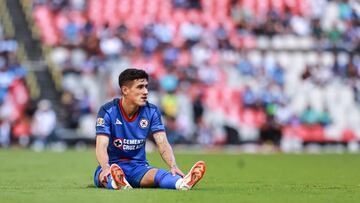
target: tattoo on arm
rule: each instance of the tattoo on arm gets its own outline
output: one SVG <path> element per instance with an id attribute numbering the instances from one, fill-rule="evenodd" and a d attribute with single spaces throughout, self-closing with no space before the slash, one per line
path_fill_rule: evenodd
<path id="1" fill-rule="evenodd" d="M 169 167 L 175 167 L 176 165 L 175 159 L 172 148 L 171 147 L 167 140 L 166 135 L 164 132 L 159 132 L 161 133 L 154 134 L 154 138 L 159 150 L 160 154 L 162 158 L 166 163 Z"/>

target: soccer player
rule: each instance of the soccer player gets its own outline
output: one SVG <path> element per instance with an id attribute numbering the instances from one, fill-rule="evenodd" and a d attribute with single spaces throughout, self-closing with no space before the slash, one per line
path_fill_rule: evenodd
<path id="1" fill-rule="evenodd" d="M 110 189 L 123 189 L 145 187 L 154 187 L 172 189 L 189 190 L 202 178 L 206 169 L 205 161 L 197 161 L 186 176 L 178 167 L 176 163 L 172 148 L 168 142 L 163 124 L 161 120 L 161 115 L 159 110 L 155 105 L 151 104 L 147 101 L 148 95 L 148 75 L 145 71 L 137 69 L 125 69 L 119 76 L 119 84 L 122 96 L 113 100 L 103 105 L 99 110 L 96 123 L 96 157 L 99 165 L 96 169 L 94 176 L 94 182 L 97 187 L 102 187 Z M 170 171 L 153 167 L 147 162 L 145 151 L 145 144 L 146 138 L 151 135 L 153 136 L 162 158 L 169 167 Z"/>

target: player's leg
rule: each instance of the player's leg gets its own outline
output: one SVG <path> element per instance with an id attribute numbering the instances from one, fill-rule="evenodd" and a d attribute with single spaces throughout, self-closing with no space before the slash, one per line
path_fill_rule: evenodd
<path id="1" fill-rule="evenodd" d="M 181 184 L 183 180 L 181 176 L 179 175 L 172 176 L 171 172 L 170 172 L 163 169 L 158 169 L 155 175 L 151 177 L 153 180 L 156 187 L 167 189 L 179 189 Z"/>
<path id="2" fill-rule="evenodd" d="M 139 177 L 141 178 L 139 182 L 139 187 L 156 187 L 168 189 L 178 189 L 180 185 L 182 179 L 180 175 L 172 176 L 173 175 L 169 172 L 162 169 L 153 168 L 150 166 L 139 166 L 133 171 L 138 171 L 135 176 Z M 133 178 L 136 179 L 138 178 Z"/>
<path id="3" fill-rule="evenodd" d="M 180 185 L 179 189 L 184 190 L 188 190 L 195 186 L 202 178 L 206 170 L 206 166 L 205 162 L 201 161 L 198 161 L 198 162 L 194 164 L 187 175 L 185 175 Z"/>

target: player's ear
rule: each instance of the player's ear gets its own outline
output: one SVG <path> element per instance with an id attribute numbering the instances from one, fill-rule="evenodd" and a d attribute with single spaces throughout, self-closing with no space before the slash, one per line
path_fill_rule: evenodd
<path id="1" fill-rule="evenodd" d="M 121 87 L 121 91 L 122 95 L 127 95 L 129 90 L 129 88 L 128 87 L 124 85 L 124 86 Z"/>

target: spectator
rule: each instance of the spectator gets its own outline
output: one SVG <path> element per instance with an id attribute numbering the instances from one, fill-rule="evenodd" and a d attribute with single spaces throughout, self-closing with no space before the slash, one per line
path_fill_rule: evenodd
<path id="1" fill-rule="evenodd" d="M 70 18 L 70 22 L 68 22 L 64 28 L 63 34 L 64 32 L 64 38 L 68 44 L 72 45 L 76 45 L 80 44 L 80 33 L 81 29 L 79 25 L 78 25 L 71 19 Z"/>
<path id="2" fill-rule="evenodd" d="M 309 125 L 311 125 L 319 123 L 319 117 L 318 112 L 315 111 L 311 106 L 307 106 L 305 110 L 304 110 L 300 116 L 300 119 L 302 123 Z"/>
<path id="3" fill-rule="evenodd" d="M 204 110 L 204 106 L 202 100 L 203 100 L 202 96 L 203 97 L 202 93 L 199 93 L 196 97 L 193 103 L 193 110 L 194 114 L 193 119 L 194 117 L 194 123 L 197 124 L 200 122 L 201 122 L 203 116 Z"/>
<path id="4" fill-rule="evenodd" d="M 257 97 L 256 95 L 250 87 L 251 86 L 245 86 L 243 91 L 242 98 L 243 103 L 244 107 L 253 108 L 255 108 L 257 103 Z"/>
<path id="5" fill-rule="evenodd" d="M 110 59 L 117 57 L 121 52 L 123 47 L 121 40 L 114 35 L 112 34 L 109 35 L 111 36 L 101 38 L 100 41 L 100 49 L 103 54 Z"/>
<path id="6" fill-rule="evenodd" d="M 30 143 L 31 131 L 31 120 L 30 115 L 26 115 L 26 114 L 21 118 L 20 118 L 14 123 L 12 131 L 13 133 L 13 137 L 16 141 L 19 146 L 23 148 L 24 148 L 28 147 Z"/>
<path id="7" fill-rule="evenodd" d="M 271 116 L 267 116 L 267 120 L 261 128 L 260 131 L 260 142 L 261 144 L 265 144 L 268 142 L 270 142 L 277 150 L 280 145 L 281 138 L 282 136 L 281 127 L 277 121 L 276 121 L 275 117 L 270 115 Z"/>
<path id="8" fill-rule="evenodd" d="M 184 137 L 176 124 L 176 121 L 174 117 L 169 116 L 165 116 L 165 120 L 166 126 L 165 128 L 167 136 L 169 143 L 173 145 L 174 144 L 183 144 L 187 143 Z"/>
<path id="9" fill-rule="evenodd" d="M 38 103 L 38 107 L 35 112 L 32 124 L 31 125 L 31 130 L 35 140 L 33 147 L 35 151 L 41 151 L 48 145 L 52 135 L 53 136 L 54 136 L 54 132 L 56 125 L 56 115 L 53 109 L 52 109 L 50 101 L 46 100 L 42 100 Z"/>
<path id="10" fill-rule="evenodd" d="M 198 124 L 197 127 L 195 134 L 196 142 L 202 145 L 207 146 L 212 146 L 214 143 L 213 135 L 212 130 L 209 125 L 206 124 L 204 120 L 205 119 L 201 119 Z"/>
<path id="11" fill-rule="evenodd" d="M 65 110 L 65 125 L 66 127 L 71 129 L 75 129 L 78 127 L 80 118 L 81 116 L 81 111 L 79 107 L 78 102 L 74 96 L 71 92 L 65 91 L 62 95 L 61 99 L 61 103 Z"/>

